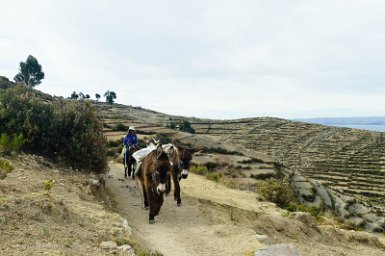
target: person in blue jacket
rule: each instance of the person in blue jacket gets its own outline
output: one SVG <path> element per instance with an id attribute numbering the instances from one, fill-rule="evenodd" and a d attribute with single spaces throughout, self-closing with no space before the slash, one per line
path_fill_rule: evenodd
<path id="1" fill-rule="evenodd" d="M 128 130 L 127 134 L 124 139 L 123 141 L 123 145 L 126 146 L 127 151 L 131 146 L 137 147 L 138 145 L 138 140 L 134 126 L 130 126 Z"/>

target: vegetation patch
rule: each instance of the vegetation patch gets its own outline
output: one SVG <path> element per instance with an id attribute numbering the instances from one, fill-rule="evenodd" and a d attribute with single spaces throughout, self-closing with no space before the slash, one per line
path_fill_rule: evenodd
<path id="1" fill-rule="evenodd" d="M 206 175 L 207 179 L 217 182 L 219 182 L 220 181 L 222 177 L 222 173 L 212 172 L 210 173 L 209 173 Z"/>
<path id="2" fill-rule="evenodd" d="M 263 197 L 264 199 L 274 203 L 278 206 L 282 208 L 286 208 L 289 204 L 295 202 L 295 198 L 293 190 L 288 180 L 284 179 L 275 179 L 271 178 L 264 181 L 259 182 L 257 186 L 257 193 Z"/>
<path id="3" fill-rule="evenodd" d="M 24 137 L 22 133 L 16 134 L 15 133 L 11 136 L 5 133 L 1 133 L 0 140 L 0 149 L 2 153 L 6 155 L 11 153 L 12 152 L 16 152 L 20 150 L 24 143 L 25 142 Z"/>
<path id="4" fill-rule="evenodd" d="M 264 161 L 258 158 L 250 158 L 252 159 L 240 160 L 242 161 L 237 161 L 237 163 L 241 164 L 245 164 L 260 163 L 264 163 Z"/>
<path id="5" fill-rule="evenodd" d="M 204 150 L 207 153 L 213 153 L 229 155 L 238 155 L 242 156 L 243 154 L 240 152 L 234 151 L 230 151 L 220 147 L 211 147 L 213 148 L 208 148 Z"/>
<path id="6" fill-rule="evenodd" d="M 4 179 L 8 173 L 12 172 L 14 168 L 10 162 L 6 160 L 0 159 L 0 179 Z"/>
<path id="7" fill-rule="evenodd" d="M 303 204 L 298 204 L 294 202 L 290 202 L 285 209 L 291 212 L 295 212 L 297 211 L 310 213 L 312 216 L 317 218 L 320 217 L 321 211 L 320 209 L 314 206 L 306 206 Z"/>
<path id="8" fill-rule="evenodd" d="M 106 147 L 106 139 L 103 133 L 103 129 L 102 122 L 89 102 L 57 100 L 47 102 L 36 96 L 34 91 L 30 91 L 27 87 L 21 84 L 17 84 L 7 89 L 0 91 L 0 132 L 2 136 L 1 148 L 9 150 L 22 149 L 27 152 L 45 156 L 53 160 L 62 162 L 78 169 L 91 170 L 95 172 L 101 172 L 105 170 L 107 166 Z"/>

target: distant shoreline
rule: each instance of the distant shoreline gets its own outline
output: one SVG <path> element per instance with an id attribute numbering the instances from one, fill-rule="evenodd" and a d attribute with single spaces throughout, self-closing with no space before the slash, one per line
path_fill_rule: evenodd
<path id="1" fill-rule="evenodd" d="M 385 125 L 361 125 L 343 124 L 324 124 L 324 125 L 340 127 L 345 127 L 355 129 L 359 129 L 372 131 L 385 132 Z"/>

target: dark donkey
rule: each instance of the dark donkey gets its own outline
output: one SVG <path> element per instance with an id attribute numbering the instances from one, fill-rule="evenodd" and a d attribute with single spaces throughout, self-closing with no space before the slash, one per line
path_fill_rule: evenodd
<path id="1" fill-rule="evenodd" d="M 203 150 L 203 149 L 188 148 L 184 146 L 176 146 L 169 151 L 170 159 L 172 164 L 171 171 L 171 175 L 172 176 L 168 175 L 167 179 L 166 188 L 166 195 L 170 194 L 171 188 L 171 177 L 172 177 L 173 182 L 175 187 L 174 190 L 174 198 L 177 202 L 177 206 L 181 206 L 180 187 L 179 183 L 182 178 L 187 179 L 190 166 L 190 162 L 192 159 L 192 155 L 197 152 Z"/>
<path id="2" fill-rule="evenodd" d="M 171 166 L 168 156 L 163 150 L 161 145 L 158 145 L 156 150 L 155 150 L 150 153 L 143 159 L 143 163 L 138 177 L 142 185 L 143 194 L 144 200 L 144 204 L 145 208 L 150 208 L 149 219 L 150 224 L 156 223 L 154 217 L 158 214 L 163 203 L 163 194 L 166 189 L 166 184 L 167 174 L 170 172 Z"/>
<path id="3" fill-rule="evenodd" d="M 135 151 L 136 153 L 137 149 L 137 148 L 133 146 L 130 146 L 125 155 L 123 159 L 124 169 L 124 177 L 127 178 L 131 176 L 132 176 L 132 179 L 135 179 L 134 170 L 133 172 L 133 167 L 136 162 L 135 158 L 132 156 Z"/>

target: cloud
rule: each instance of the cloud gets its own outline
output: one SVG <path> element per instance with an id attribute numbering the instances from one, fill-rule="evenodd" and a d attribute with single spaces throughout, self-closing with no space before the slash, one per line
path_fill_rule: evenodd
<path id="1" fill-rule="evenodd" d="M 116 91 L 119 103 L 137 105 L 168 113 L 216 118 L 234 118 L 265 115 L 284 117 L 383 115 L 379 102 L 384 102 L 384 81 L 385 55 L 384 46 L 385 2 L 372 0 L 366 1 L 254 1 L 249 0 L 237 1 L 75 1 L 56 2 L 47 0 L 27 1 L 14 0 L 1 3 L 3 11 L 0 17 L 0 74 L 12 78 L 17 71 L 19 62 L 25 60 L 29 53 L 34 55 L 42 65 L 47 77 L 38 89 L 57 95 L 69 96 L 72 91 L 81 91 L 92 95 L 110 90 Z"/>

